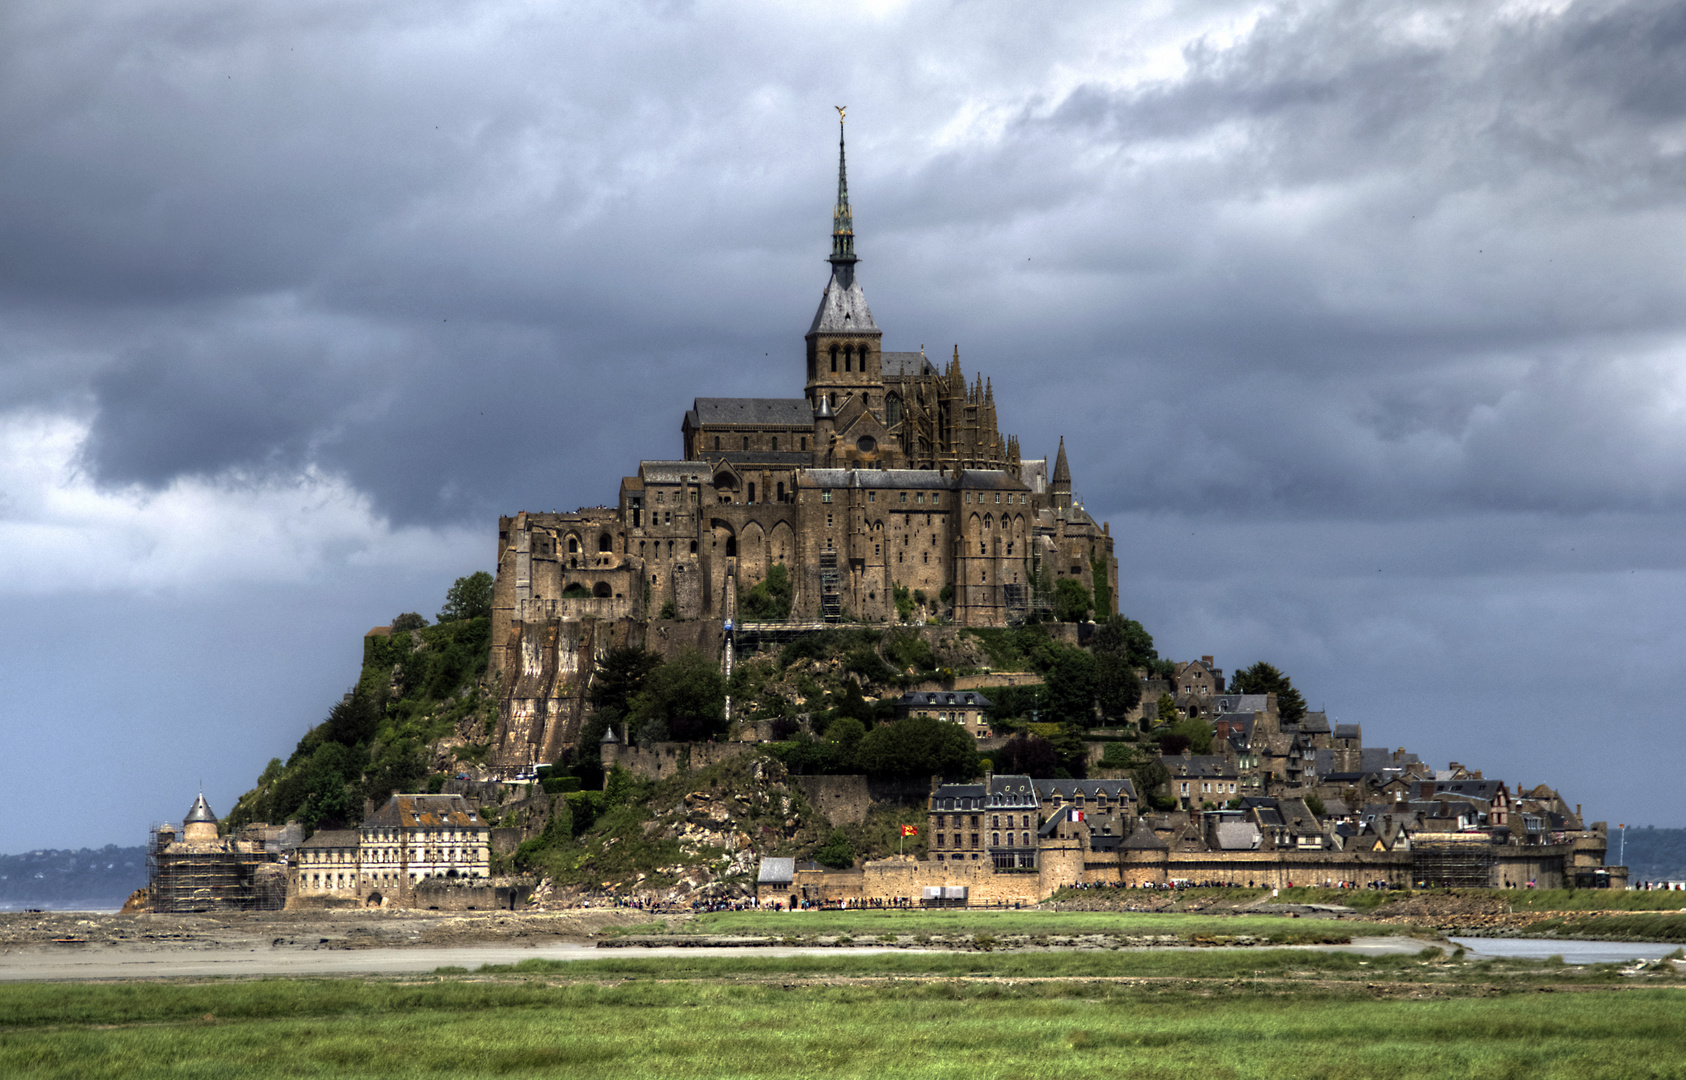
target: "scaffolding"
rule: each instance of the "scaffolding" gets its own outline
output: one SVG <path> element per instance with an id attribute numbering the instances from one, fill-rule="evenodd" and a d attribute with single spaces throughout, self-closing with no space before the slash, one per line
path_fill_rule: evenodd
<path id="1" fill-rule="evenodd" d="M 154 830 L 148 854 L 148 894 L 153 912 L 176 913 L 215 911 L 275 911 L 283 909 L 286 896 L 285 874 L 280 864 L 268 852 L 215 849 L 183 850 L 177 845 L 160 849 L 157 826 Z"/>
<path id="2" fill-rule="evenodd" d="M 822 621 L 828 623 L 840 622 L 841 618 L 840 580 L 836 552 L 827 551 L 820 554 L 821 604 Z"/>
<path id="3" fill-rule="evenodd" d="M 1411 838 L 1412 878 L 1421 887 L 1472 888 L 1492 888 L 1496 858 L 1491 838 L 1483 833 L 1437 835 L 1418 833 Z"/>

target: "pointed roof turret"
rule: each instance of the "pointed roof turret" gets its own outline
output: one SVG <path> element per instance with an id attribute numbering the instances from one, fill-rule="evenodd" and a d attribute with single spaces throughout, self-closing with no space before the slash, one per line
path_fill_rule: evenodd
<path id="1" fill-rule="evenodd" d="M 1056 510 L 1063 510 L 1071 507 L 1071 478 L 1062 435 L 1050 484 L 1050 490 Z"/>
<path id="2" fill-rule="evenodd" d="M 826 396 L 822 394 L 819 397 L 819 404 L 814 410 L 813 416 L 816 421 L 825 420 L 831 420 L 835 419 L 835 415 Z"/>
<path id="3" fill-rule="evenodd" d="M 203 823 L 216 824 L 218 819 L 209 806 L 202 792 L 197 797 L 184 820 L 184 825 L 194 823 Z"/>

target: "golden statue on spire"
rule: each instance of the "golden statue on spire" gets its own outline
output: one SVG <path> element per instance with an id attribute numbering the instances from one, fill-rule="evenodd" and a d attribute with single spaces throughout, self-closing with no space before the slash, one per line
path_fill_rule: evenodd
<path id="1" fill-rule="evenodd" d="M 839 112 L 840 124 L 844 122 L 846 106 L 834 106 L 834 109 Z"/>

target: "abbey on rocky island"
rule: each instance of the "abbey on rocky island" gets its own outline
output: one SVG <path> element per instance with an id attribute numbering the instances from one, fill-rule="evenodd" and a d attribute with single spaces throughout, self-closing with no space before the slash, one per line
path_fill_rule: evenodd
<path id="1" fill-rule="evenodd" d="M 737 597 L 782 566 L 790 587 L 792 623 L 885 622 L 942 617 L 962 626 L 1003 626 L 1026 617 L 1062 579 L 1075 579 L 1094 597 L 1097 618 L 1116 613 L 1117 565 L 1110 533 L 1076 502 L 1062 437 L 1051 471 L 1046 458 L 1023 460 L 1017 438 L 1000 434 L 992 383 L 980 376 L 967 383 L 956 348 L 942 371 L 921 351 L 887 352 L 858 278 L 842 130 L 828 282 L 805 338 L 805 396 L 789 398 L 697 398 L 681 423 L 682 451 L 677 458 L 646 460 L 620 484 L 618 505 L 500 517 L 492 631 L 492 669 L 535 685 L 512 689 L 510 702 L 557 700 L 557 684 L 607 644 L 600 632 L 609 623 L 615 644 L 646 643 L 649 625 L 674 620 L 722 624 L 736 614 Z M 499 727 L 500 758 L 508 736 L 541 761 L 571 741 L 565 717 L 511 715 Z"/>

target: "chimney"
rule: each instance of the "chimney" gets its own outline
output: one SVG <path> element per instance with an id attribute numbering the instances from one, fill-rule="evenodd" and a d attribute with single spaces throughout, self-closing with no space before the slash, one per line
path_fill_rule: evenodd
<path id="1" fill-rule="evenodd" d="M 1201 659 L 1204 664 L 1209 668 L 1213 667 L 1214 663 L 1214 657 L 1210 655 L 1204 655 Z"/>

